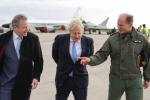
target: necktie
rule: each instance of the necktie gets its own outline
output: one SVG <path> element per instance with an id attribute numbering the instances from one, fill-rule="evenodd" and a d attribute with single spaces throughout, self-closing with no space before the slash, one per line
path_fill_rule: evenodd
<path id="1" fill-rule="evenodd" d="M 77 60 L 77 58 L 76 47 L 75 43 L 76 43 L 75 41 L 73 44 L 72 53 L 73 51 L 73 59 L 72 57 L 74 64 Z M 73 70 L 70 74 L 71 77 L 73 77 Z"/>
<path id="2" fill-rule="evenodd" d="M 18 59 L 20 59 L 20 53 L 19 52 L 22 39 L 22 37 L 18 37 L 18 41 L 16 49 L 16 54 L 17 52 Z"/>
<path id="3" fill-rule="evenodd" d="M 74 42 L 72 52 L 73 50 L 73 62 L 75 63 L 77 59 L 76 47 L 75 43 L 77 42 Z"/>

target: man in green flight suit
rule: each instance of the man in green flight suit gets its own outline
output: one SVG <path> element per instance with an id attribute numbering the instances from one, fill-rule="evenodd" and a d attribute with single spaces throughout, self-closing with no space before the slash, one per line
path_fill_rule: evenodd
<path id="1" fill-rule="evenodd" d="M 133 15 L 131 15 L 127 13 L 124 13 L 119 16 L 117 24 L 119 31 L 118 33 L 114 34 L 113 34 L 108 38 L 100 49 L 101 50 L 97 51 L 95 55 L 88 57 L 90 58 L 84 57 L 80 57 L 77 59 L 81 59 L 81 64 L 88 64 L 92 66 L 94 66 L 102 63 L 107 60 L 107 58 L 110 54 L 111 61 L 109 79 L 109 91 L 108 100 L 120 100 L 124 92 L 126 92 L 126 100 L 143 100 L 143 86 L 146 88 L 144 89 L 148 88 L 150 79 L 150 65 L 143 71 L 144 81 L 144 83 L 142 83 L 142 77 L 141 72 L 139 67 L 137 67 L 137 63 L 138 55 L 143 51 L 145 52 L 148 58 L 150 58 L 150 46 L 146 37 L 135 29 L 136 28 L 132 27 L 133 23 Z"/>

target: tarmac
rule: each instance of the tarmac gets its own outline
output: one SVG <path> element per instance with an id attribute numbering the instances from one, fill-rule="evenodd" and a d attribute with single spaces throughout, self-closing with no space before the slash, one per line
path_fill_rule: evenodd
<path id="1" fill-rule="evenodd" d="M 56 63 L 53 61 L 52 56 L 52 45 L 56 36 L 59 34 L 65 34 L 65 32 L 60 33 L 56 32 L 57 33 L 34 33 L 39 36 L 40 41 L 42 49 L 44 61 L 44 67 L 43 72 L 41 76 L 41 80 L 39 83 L 38 87 L 34 90 L 32 91 L 31 95 L 30 100 L 55 100 L 55 96 L 56 92 L 55 83 Z M 92 67 L 88 65 L 87 64 L 87 68 L 89 75 L 89 80 L 88 93 L 87 100 L 107 100 L 108 96 L 109 79 L 110 63 L 110 57 L 108 57 L 107 61 L 106 61 L 100 65 Z M 87 36 L 93 38 L 94 42 L 94 52 L 98 51 L 105 41 L 109 36 L 105 32 L 101 32 L 103 33 L 99 35 L 98 33 L 88 34 L 84 34 Z M 144 100 L 150 100 L 150 86 L 148 89 L 144 89 Z M 75 100 L 71 92 L 67 100 Z M 126 100 L 125 97 L 125 92 L 121 99 L 122 100 Z"/>

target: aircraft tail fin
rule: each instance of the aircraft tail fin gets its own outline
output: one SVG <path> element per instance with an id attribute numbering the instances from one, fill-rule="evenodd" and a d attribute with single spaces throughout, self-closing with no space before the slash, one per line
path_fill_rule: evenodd
<path id="1" fill-rule="evenodd" d="M 81 8 L 79 6 L 75 13 L 72 19 L 70 20 L 75 19 L 79 19 L 79 16 Z"/>
<path id="2" fill-rule="evenodd" d="M 98 25 L 106 26 L 109 19 L 109 17 L 106 19 L 100 24 Z"/>

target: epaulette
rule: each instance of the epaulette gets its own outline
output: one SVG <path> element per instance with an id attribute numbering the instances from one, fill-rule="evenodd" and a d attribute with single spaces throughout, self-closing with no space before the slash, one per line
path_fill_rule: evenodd
<path id="1" fill-rule="evenodd" d="M 115 33 L 111 33 L 110 36 L 111 36 L 117 33 L 116 31 Z"/>

